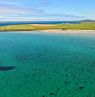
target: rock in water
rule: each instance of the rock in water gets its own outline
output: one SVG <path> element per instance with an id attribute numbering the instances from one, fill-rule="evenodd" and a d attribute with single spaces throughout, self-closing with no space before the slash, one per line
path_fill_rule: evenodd
<path id="1" fill-rule="evenodd" d="M 0 66 L 0 71 L 8 71 L 16 68 L 14 67 L 16 66 Z"/>

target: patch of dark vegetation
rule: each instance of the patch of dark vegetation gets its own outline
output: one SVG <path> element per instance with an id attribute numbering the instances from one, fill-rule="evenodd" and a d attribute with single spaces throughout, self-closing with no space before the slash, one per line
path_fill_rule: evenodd
<path id="1" fill-rule="evenodd" d="M 50 96 L 52 96 L 57 97 L 58 93 L 60 90 L 60 88 L 56 88 L 58 89 L 54 92 L 50 92 L 49 95 Z M 43 94 L 42 97 L 47 97 L 47 96 Z"/>
<path id="2" fill-rule="evenodd" d="M 0 71 L 7 71 L 12 70 L 16 68 L 15 66 L 0 66 Z"/>
<path id="3" fill-rule="evenodd" d="M 81 86 L 80 85 L 79 90 L 81 90 L 85 87 L 83 86 Z"/>
<path id="4" fill-rule="evenodd" d="M 50 95 L 54 95 L 55 94 L 51 92 Z"/>
<path id="5" fill-rule="evenodd" d="M 63 83 L 67 84 L 69 82 L 66 81 Z"/>
<path id="6" fill-rule="evenodd" d="M 61 90 L 59 89 L 61 88 L 57 88 L 57 91 Z"/>
<path id="7" fill-rule="evenodd" d="M 63 83 L 67 84 L 70 84 L 70 81 L 66 81 Z"/>
<path id="8" fill-rule="evenodd" d="M 45 97 L 45 95 L 42 95 L 42 97 Z"/>
<path id="9" fill-rule="evenodd" d="M 66 28 L 62 28 L 62 30 L 66 30 Z"/>

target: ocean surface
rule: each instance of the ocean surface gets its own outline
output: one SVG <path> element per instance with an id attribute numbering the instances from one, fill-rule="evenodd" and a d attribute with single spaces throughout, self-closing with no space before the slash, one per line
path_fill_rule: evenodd
<path id="1" fill-rule="evenodd" d="M 13 25 L 26 24 L 62 24 L 67 23 L 74 24 L 78 24 L 82 21 L 29 21 L 31 22 L 27 21 L 21 21 L 23 22 L 19 21 L 16 21 L 18 22 L 14 21 L 10 22 L 11 21 L 7 22 L 0 22 L 0 26 Z"/>
<path id="2" fill-rule="evenodd" d="M 35 32 L 33 33 L 20 33 L 12 32 L 14 33 L 4 32 L 0 32 L 0 97 L 95 97 L 95 35 L 90 36 L 88 35 L 78 35 L 64 34 L 44 34 Z"/>

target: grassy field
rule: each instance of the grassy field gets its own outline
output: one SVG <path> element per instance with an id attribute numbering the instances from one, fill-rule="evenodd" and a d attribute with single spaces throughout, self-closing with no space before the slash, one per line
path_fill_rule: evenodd
<path id="1" fill-rule="evenodd" d="M 43 25 L 39 24 L 29 24 L 15 25 L 4 26 L 0 26 L 0 31 L 28 31 L 41 30 L 45 30 L 56 29 L 60 29 L 64 30 L 68 29 L 77 30 L 95 30 L 95 23 L 82 23 L 80 24 L 57 24 L 51 25 L 53 24 L 49 25 L 45 24 L 46 25 L 42 24 Z"/>

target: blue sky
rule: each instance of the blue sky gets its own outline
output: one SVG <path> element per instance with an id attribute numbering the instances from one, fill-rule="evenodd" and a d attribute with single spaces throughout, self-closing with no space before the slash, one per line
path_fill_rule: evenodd
<path id="1" fill-rule="evenodd" d="M 6 20 L 4 21 L 8 20 L 6 21 L 14 20 L 18 21 L 19 20 L 30 20 L 28 21 L 33 20 L 73 20 L 82 19 L 86 18 L 95 19 L 95 0 L 0 0 L 0 21 L 2 21 Z"/>

